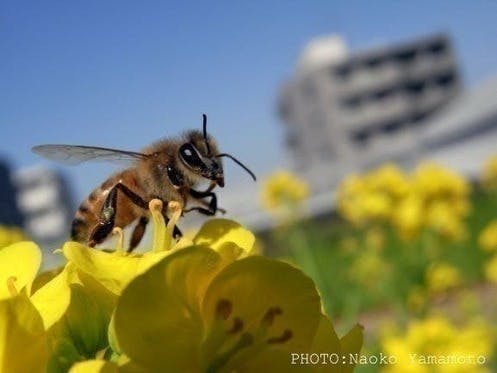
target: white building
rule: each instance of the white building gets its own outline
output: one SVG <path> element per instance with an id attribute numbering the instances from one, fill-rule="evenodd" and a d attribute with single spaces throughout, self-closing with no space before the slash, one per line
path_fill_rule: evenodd
<path id="1" fill-rule="evenodd" d="M 69 226 L 73 216 L 74 210 L 72 200 L 67 182 L 59 173 L 44 167 L 32 167 L 17 171 L 14 176 L 14 182 L 17 192 L 17 204 L 24 218 L 24 230 L 34 241 L 44 246 L 55 248 L 51 246 L 58 244 L 69 237 Z"/>
<path id="2" fill-rule="evenodd" d="M 456 62 L 449 39 L 444 35 L 434 35 L 402 44 L 378 47 L 349 54 L 344 44 L 338 37 L 322 38 L 310 42 L 301 55 L 295 74 L 282 88 L 279 103 L 279 113 L 285 124 L 287 146 L 292 158 L 295 170 L 308 179 L 316 192 L 331 189 L 349 172 L 368 168 L 388 160 L 404 163 L 412 158 L 420 140 L 419 135 L 429 123 L 428 119 L 449 102 L 461 91 L 461 83 Z"/>

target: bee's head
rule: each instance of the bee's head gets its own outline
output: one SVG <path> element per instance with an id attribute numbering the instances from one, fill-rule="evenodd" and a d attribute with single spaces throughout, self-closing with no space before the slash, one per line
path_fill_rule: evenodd
<path id="1" fill-rule="evenodd" d="M 185 136 L 185 142 L 179 147 L 178 154 L 180 161 L 188 170 L 197 175 L 199 175 L 208 180 L 213 181 L 220 187 L 224 187 L 224 178 L 223 167 L 221 157 L 229 157 L 247 171 L 255 180 L 255 176 L 250 170 L 229 154 L 219 153 L 217 145 L 215 141 L 211 136 L 207 134 L 207 117 L 203 114 L 203 131 L 195 130 L 189 131 Z"/>

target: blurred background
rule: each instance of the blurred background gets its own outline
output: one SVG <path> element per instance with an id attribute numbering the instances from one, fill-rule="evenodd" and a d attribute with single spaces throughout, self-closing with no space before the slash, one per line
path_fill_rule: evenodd
<path id="1" fill-rule="evenodd" d="M 415 2 L 301 1 L 186 3 L 174 2 L 89 1 L 80 3 L 6 1 L 0 3 L 0 103 L 0 218 L 2 243 L 30 236 L 50 253 L 68 238 L 71 219 L 79 203 L 118 167 L 104 164 L 84 164 L 70 169 L 44 160 L 29 151 L 33 145 L 48 143 L 92 145 L 137 151 L 159 138 L 179 135 L 184 129 L 201 128 L 201 113 L 208 114 L 208 130 L 217 140 L 222 151 L 235 155 L 259 176 L 256 184 L 235 164 L 225 161 L 226 187 L 218 191 L 219 205 L 228 211 L 226 217 L 239 221 L 258 233 L 260 249 L 266 254 L 294 262 L 316 280 L 327 311 L 344 331 L 358 319 L 367 329 L 366 353 L 387 353 L 403 356 L 395 367 L 366 364 L 359 368 L 366 371 L 418 368 L 407 360 L 405 351 L 486 356 L 489 364 L 464 364 L 462 372 L 495 369 L 497 252 L 497 107 L 497 3 L 488 1 L 419 1 Z M 204 218 L 185 220 L 185 227 L 198 227 Z M 432 367 L 441 371 L 453 365 L 443 364 Z"/>

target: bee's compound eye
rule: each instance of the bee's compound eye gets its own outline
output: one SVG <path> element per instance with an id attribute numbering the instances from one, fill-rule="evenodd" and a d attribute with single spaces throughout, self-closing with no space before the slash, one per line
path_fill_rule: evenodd
<path id="1" fill-rule="evenodd" d="M 175 187 L 181 187 L 183 184 L 183 178 L 182 176 L 177 170 L 170 166 L 167 166 L 166 169 L 167 174 L 170 181 Z"/>
<path id="2" fill-rule="evenodd" d="M 206 165 L 204 165 L 195 148 L 191 144 L 187 143 L 187 144 L 182 145 L 179 150 L 180 156 L 181 158 L 189 167 L 194 168 L 201 168 Z"/>

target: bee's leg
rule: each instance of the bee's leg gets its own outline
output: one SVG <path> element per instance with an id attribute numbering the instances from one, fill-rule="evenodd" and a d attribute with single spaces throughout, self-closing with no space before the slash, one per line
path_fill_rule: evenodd
<path id="1" fill-rule="evenodd" d="M 197 191 L 191 188 L 189 192 L 193 198 L 197 199 L 201 202 L 206 203 L 208 209 L 201 207 L 193 207 L 186 210 L 184 212 L 197 211 L 202 214 L 206 215 L 211 216 L 215 215 L 218 210 L 223 213 L 227 212 L 223 209 L 217 207 L 217 197 L 215 193 L 208 191 L 203 192 Z M 209 203 L 207 203 L 199 199 L 210 197 Z"/>
<path id="2" fill-rule="evenodd" d="M 183 235 L 180 229 L 175 224 L 173 231 L 173 238 L 181 238 Z M 166 225 L 169 223 L 169 219 L 167 216 L 167 203 L 164 203 L 163 206 L 162 214 L 164 218 Z"/>
<path id="3" fill-rule="evenodd" d="M 93 247 L 97 244 L 101 243 L 111 232 L 114 226 L 117 206 L 117 194 L 118 190 L 122 191 L 134 204 L 144 209 L 148 209 L 147 203 L 138 195 L 121 183 L 118 183 L 110 190 L 105 200 L 100 213 L 100 219 L 97 225 L 93 229 L 90 235 L 88 246 Z"/>
<path id="4" fill-rule="evenodd" d="M 141 241 L 144 235 L 146 228 L 147 224 L 149 220 L 147 217 L 143 216 L 139 220 L 132 233 L 132 234 L 129 247 L 127 251 L 132 252 L 138 245 Z"/>
<path id="5" fill-rule="evenodd" d="M 100 213 L 100 219 L 97 225 L 93 229 L 91 233 L 88 245 L 93 248 L 97 244 L 101 243 L 111 232 L 114 226 L 116 209 L 117 201 L 117 188 L 113 187 L 109 192 L 105 200 Z"/>

